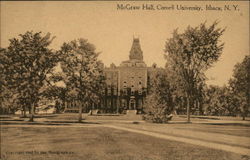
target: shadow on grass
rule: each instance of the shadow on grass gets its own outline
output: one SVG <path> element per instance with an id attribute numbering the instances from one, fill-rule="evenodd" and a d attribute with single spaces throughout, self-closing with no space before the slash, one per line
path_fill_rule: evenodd
<path id="1" fill-rule="evenodd" d="M 236 123 L 203 123 L 201 124 L 210 125 L 217 125 L 230 126 L 241 126 L 250 127 L 250 124 Z"/>
<path id="2" fill-rule="evenodd" d="M 3 122 L 2 121 L 1 125 L 48 125 L 57 126 L 55 125 L 60 126 L 69 126 L 71 124 L 99 124 L 101 123 L 91 122 L 86 122 L 82 121 L 84 122 L 72 121 L 52 121 L 36 122 L 32 122 L 26 121 L 22 123 L 18 123 L 13 121 L 8 122 L 7 121 Z"/>
<path id="3" fill-rule="evenodd" d="M 90 122 L 84 121 L 80 122 L 76 121 L 45 121 L 43 122 L 50 123 L 57 123 L 61 124 L 59 123 L 72 124 L 99 124 L 101 123 L 94 122 Z"/>
<path id="4" fill-rule="evenodd" d="M 53 117 L 57 117 L 59 115 L 50 114 L 52 115 L 37 115 L 33 118 L 42 118 Z"/>
<path id="5" fill-rule="evenodd" d="M 24 121 L 24 119 L 0 119 L 0 123 L 2 121 Z"/>
<path id="6" fill-rule="evenodd" d="M 0 119 L 3 119 L 12 118 L 12 116 L 0 116 Z"/>
<path id="7" fill-rule="evenodd" d="M 202 119 L 206 119 L 217 120 L 221 120 L 219 118 L 213 117 L 197 116 L 191 116 L 191 118 Z M 185 118 L 187 117 L 185 116 L 179 115 L 181 116 L 178 117 Z"/>
<path id="8" fill-rule="evenodd" d="M 182 121 L 177 122 L 179 121 L 171 121 L 167 123 L 164 124 L 192 124 L 192 122 Z"/>
<path id="9" fill-rule="evenodd" d="M 93 114 L 91 115 L 87 115 L 90 116 L 94 116 L 92 117 L 97 116 L 116 116 L 114 117 L 120 116 L 124 116 L 126 114 Z"/>

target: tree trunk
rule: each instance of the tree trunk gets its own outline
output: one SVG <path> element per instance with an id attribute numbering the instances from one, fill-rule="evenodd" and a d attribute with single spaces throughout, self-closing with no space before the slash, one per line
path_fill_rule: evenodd
<path id="1" fill-rule="evenodd" d="M 22 114 L 23 118 L 26 118 L 27 117 L 26 112 L 26 107 L 24 105 L 23 110 L 23 116 Z"/>
<path id="2" fill-rule="evenodd" d="M 199 102 L 199 105 L 200 115 L 204 115 L 203 108 L 203 103 L 201 102 Z"/>
<path id="3" fill-rule="evenodd" d="M 34 116 L 35 112 L 34 114 L 35 110 L 35 104 L 33 103 L 31 107 L 31 111 L 30 120 L 28 121 L 33 122 L 34 120 Z"/>
<path id="4" fill-rule="evenodd" d="M 24 118 L 26 118 L 27 117 L 26 112 L 26 107 L 24 107 Z"/>
<path id="5" fill-rule="evenodd" d="M 243 107 L 242 120 L 245 120 L 246 115 L 245 112 L 245 108 Z"/>
<path id="6" fill-rule="evenodd" d="M 117 111 L 116 109 L 117 114 L 119 114 L 119 109 L 120 101 L 118 97 L 117 100 L 117 105 L 116 103 L 117 107 Z"/>
<path id="7" fill-rule="evenodd" d="M 190 123 L 190 97 L 188 96 L 188 92 L 187 94 L 187 122 Z"/>
<path id="8" fill-rule="evenodd" d="M 81 123 L 82 121 L 82 112 L 83 104 L 82 102 L 79 106 L 79 117 L 78 122 Z"/>
<path id="9" fill-rule="evenodd" d="M 68 107 L 68 105 L 67 101 L 64 101 L 64 105 L 63 103 L 64 108 L 62 112 L 64 113 Z"/>
<path id="10" fill-rule="evenodd" d="M 243 114 L 242 120 L 245 120 L 245 116 Z"/>

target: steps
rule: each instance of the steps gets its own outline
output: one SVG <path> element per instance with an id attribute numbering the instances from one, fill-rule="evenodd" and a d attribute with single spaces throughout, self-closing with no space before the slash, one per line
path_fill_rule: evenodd
<path id="1" fill-rule="evenodd" d="M 126 113 L 128 115 L 137 115 L 137 110 L 127 110 Z"/>

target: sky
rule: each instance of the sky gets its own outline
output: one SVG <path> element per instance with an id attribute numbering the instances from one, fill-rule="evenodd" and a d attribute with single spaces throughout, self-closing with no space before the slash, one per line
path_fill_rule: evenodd
<path id="1" fill-rule="evenodd" d="M 35 32 L 42 31 L 44 34 L 49 32 L 56 37 L 50 47 L 58 50 L 63 43 L 80 38 L 84 38 L 96 46 L 97 51 L 101 53 L 99 58 L 108 66 L 112 63 L 118 65 L 123 61 L 128 59 L 129 53 L 132 43 L 133 37 L 140 38 L 141 47 L 143 51 L 144 60 L 149 67 L 154 63 L 163 68 L 166 62 L 163 55 L 164 53 L 164 46 L 167 39 L 171 38 L 173 32 L 177 27 L 181 34 L 189 25 L 193 27 L 197 26 L 201 23 L 206 21 L 207 25 L 211 25 L 216 20 L 220 21 L 219 26 L 226 29 L 220 40 L 226 44 L 219 60 L 206 73 L 208 79 L 207 83 L 221 86 L 227 83 L 232 74 L 233 69 L 235 64 L 242 61 L 245 55 L 249 54 L 249 2 L 245 1 L 238 2 L 234 1 L 224 2 L 226 1 L 195 1 L 191 2 L 171 1 L 150 1 L 145 2 L 141 1 L 134 2 L 124 1 L 93 1 L 40 1 L 20 2 L 16 1 L 10 2 L 0 2 L 1 6 L 1 47 L 7 47 L 10 39 L 31 30 Z M 117 10 L 117 4 L 137 6 L 147 5 L 162 6 L 175 6 L 175 10 Z M 237 10 L 225 11 L 206 10 L 206 5 L 224 8 L 225 5 L 238 5 Z M 175 5 L 190 7 L 202 6 L 203 11 L 191 10 L 177 10 Z"/>

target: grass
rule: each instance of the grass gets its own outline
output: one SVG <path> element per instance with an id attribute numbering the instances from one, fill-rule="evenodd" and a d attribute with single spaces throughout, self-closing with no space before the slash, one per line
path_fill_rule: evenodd
<path id="1" fill-rule="evenodd" d="M 88 116 L 88 113 L 84 113 L 83 112 L 82 117 L 91 120 L 129 120 L 133 119 L 138 120 L 142 120 L 141 116 L 139 115 L 130 116 L 122 114 L 100 114 L 96 115 Z M 242 119 L 241 117 L 223 116 L 203 116 L 191 115 L 191 121 L 197 121 L 216 120 L 221 120 L 238 121 L 242 121 Z M 78 120 L 78 113 L 64 113 L 62 114 L 40 114 L 35 116 L 35 119 L 38 118 L 57 119 Z M 174 121 L 186 121 L 186 115 L 177 115 L 179 116 L 174 116 Z M 19 117 L 22 115 L 0 115 L 0 119 L 9 119 L 15 117 Z M 246 117 L 246 120 L 244 121 L 250 121 L 250 117 Z M 27 116 L 29 116 L 28 113 Z"/>
<path id="2" fill-rule="evenodd" d="M 2 140 L 1 144 L 2 158 L 4 160 L 44 160 L 42 159 L 61 160 L 106 160 L 189 160 L 193 159 L 198 160 L 230 160 L 245 159 L 241 155 L 207 148 L 183 143 L 159 139 L 144 135 L 127 132 L 124 131 L 101 127 L 86 127 L 82 128 L 68 127 L 25 127 L 20 127 L 2 126 L 1 131 Z"/>
<path id="3" fill-rule="evenodd" d="M 228 135 L 239 136 L 250 137 L 250 125 L 241 125 L 235 124 L 237 125 L 231 124 L 201 124 L 197 125 L 192 125 L 195 127 L 191 128 L 191 127 L 187 129 L 189 130 L 205 132 L 214 133 L 219 133 Z"/>
<path id="4" fill-rule="evenodd" d="M 250 123 L 223 123 L 223 120 L 221 120 L 221 123 L 213 123 L 213 120 L 209 123 L 199 124 L 183 124 L 184 121 L 185 123 L 186 118 L 181 118 L 181 116 L 179 117 L 174 117 L 172 121 L 175 124 L 164 124 L 165 127 L 172 127 L 187 130 L 199 131 L 204 132 L 215 133 L 219 133 L 229 135 L 239 136 L 250 137 Z M 140 115 L 136 115 L 131 117 L 125 116 L 127 115 L 113 116 L 87 116 L 87 114 L 83 114 L 83 119 L 86 119 L 82 122 L 86 122 L 89 120 L 96 120 L 101 123 L 107 123 L 105 120 L 110 120 L 108 123 L 120 123 L 116 121 L 122 120 L 126 120 L 135 121 L 134 123 L 138 122 L 136 121 L 141 121 L 141 119 Z M 63 121 L 64 120 L 71 120 L 71 123 L 72 122 L 76 121 L 77 123 L 78 114 L 72 113 L 69 113 L 65 114 L 59 114 L 55 116 L 47 117 L 47 121 L 53 122 L 53 120 Z M 237 119 L 238 121 L 241 117 L 227 117 L 228 119 L 233 120 Z M 149 125 L 153 128 L 154 126 L 158 126 L 159 124 L 146 123 L 145 125 Z M 203 119 L 199 119 L 195 118 L 196 119 L 190 119 L 195 121 L 200 120 L 202 123 Z M 179 119 L 182 123 L 178 124 Z M 215 117 L 216 119 L 219 117 Z M 143 125 L 145 124 L 141 124 L 139 125 Z M 225 117 L 221 117 L 224 118 L 225 120 Z M 104 120 L 103 122 L 101 121 Z"/>
<path id="5" fill-rule="evenodd" d="M 218 121 L 218 117 L 213 116 L 217 121 L 216 123 L 213 123 L 213 120 L 207 124 L 207 122 L 203 123 L 207 116 L 203 116 L 206 117 L 202 119 L 198 118 L 190 119 L 195 122 L 199 121 L 202 123 L 197 124 L 185 124 L 185 120 L 186 120 L 185 116 L 180 116 L 172 118 L 174 119 L 168 124 L 163 125 L 166 127 L 173 127 L 178 129 L 197 131 L 213 133 L 219 133 L 229 135 L 242 136 L 246 137 L 250 137 L 250 123 L 243 123 L 249 121 L 241 121 L 242 123 L 223 123 L 222 119 L 220 124 Z M 18 117 L 11 115 L 0 115 L 0 122 L 3 124 L 9 124 L 7 125 L 16 124 L 29 124 L 40 124 L 40 119 L 45 119 L 46 124 L 57 125 L 66 125 L 70 123 L 78 123 L 78 113 L 68 113 L 64 114 L 41 115 L 36 115 L 35 122 L 31 123 L 21 121 L 28 121 L 28 118 L 23 118 L 17 119 Z M 96 123 L 112 123 L 114 124 L 119 123 L 122 121 L 134 121 L 134 123 L 140 123 L 137 121 L 141 121 L 140 115 L 130 116 L 123 115 L 115 116 L 88 116 L 87 114 L 83 114 L 83 122 L 91 124 Z M 240 117 L 226 117 L 228 119 L 233 120 L 239 120 Z M 145 124 L 152 126 L 152 128 L 159 125 L 157 124 Z M 95 122 L 87 122 L 93 120 Z M 13 117 L 17 117 L 14 120 Z M 140 125 L 144 125 L 141 122 Z M 225 117 L 221 117 L 224 119 Z"/>
<path id="6" fill-rule="evenodd" d="M 203 119 L 207 119 L 222 120 L 242 120 L 242 117 L 240 116 L 218 116 L 204 115 L 191 115 L 191 118 Z M 179 115 L 179 117 L 187 118 L 186 117 L 186 115 Z M 246 120 L 250 120 L 250 117 L 246 117 Z"/>

